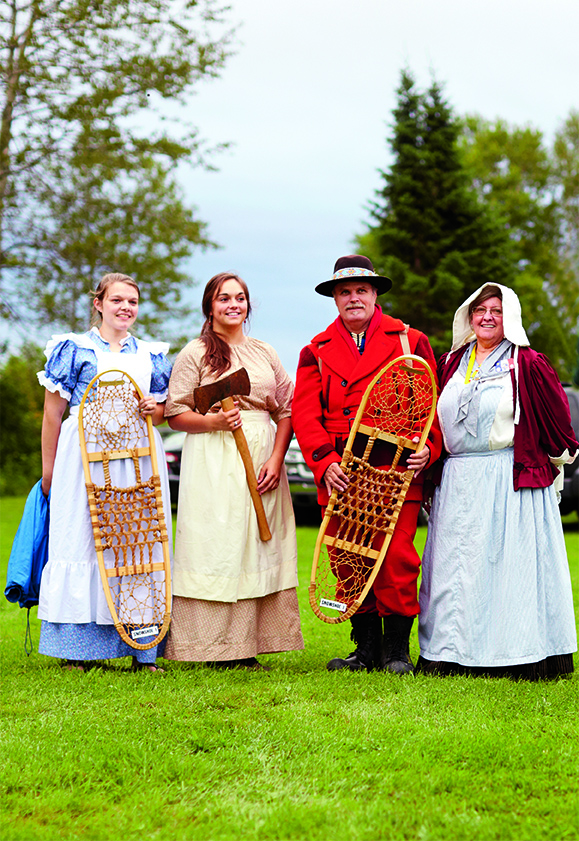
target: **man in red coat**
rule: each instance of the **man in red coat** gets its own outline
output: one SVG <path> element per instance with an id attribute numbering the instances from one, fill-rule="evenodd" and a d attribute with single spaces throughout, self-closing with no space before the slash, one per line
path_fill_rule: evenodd
<path id="1" fill-rule="evenodd" d="M 292 414 L 292 423 L 302 452 L 316 479 L 319 503 L 325 508 L 333 489 L 345 491 L 347 478 L 340 466 L 342 453 L 354 418 L 368 384 L 386 363 L 405 353 L 413 353 L 426 359 L 436 372 L 435 358 L 426 336 L 381 311 L 375 300 L 391 288 L 391 280 L 376 274 L 369 259 L 360 255 L 349 255 L 336 261 L 332 278 L 316 287 L 318 293 L 335 299 L 339 314 L 338 318 L 301 351 L 298 367 Z M 416 471 L 400 513 L 387 554 L 369 595 L 352 619 L 352 637 L 357 649 L 345 658 L 335 658 L 328 663 L 328 669 L 371 670 L 375 667 L 401 674 L 414 670 L 409 654 L 409 638 L 414 618 L 419 612 L 417 589 L 420 560 L 413 544 L 422 497 L 423 470 L 440 456 L 442 439 L 438 425 L 433 425 L 427 446 L 408 458 L 407 465 Z"/>

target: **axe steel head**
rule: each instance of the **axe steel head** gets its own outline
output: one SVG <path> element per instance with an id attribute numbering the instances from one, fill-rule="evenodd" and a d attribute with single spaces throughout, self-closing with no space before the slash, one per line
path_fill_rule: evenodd
<path id="1" fill-rule="evenodd" d="M 229 375 L 213 383 L 198 387 L 194 389 L 194 400 L 196 409 L 202 414 L 205 415 L 214 404 L 220 402 L 227 397 L 238 395 L 249 395 L 251 387 L 248 374 L 245 368 L 242 368 Z"/>

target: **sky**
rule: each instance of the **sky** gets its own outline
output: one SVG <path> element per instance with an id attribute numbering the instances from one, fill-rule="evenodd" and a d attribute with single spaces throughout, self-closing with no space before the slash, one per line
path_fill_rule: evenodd
<path id="1" fill-rule="evenodd" d="M 391 163 L 387 141 L 402 68 L 409 68 L 422 90 L 434 78 L 444 85 L 446 97 L 458 114 L 478 112 L 488 119 L 501 117 L 515 124 L 530 124 L 542 130 L 549 141 L 572 107 L 579 108 L 579 2 L 571 0 L 425 0 L 232 0 L 228 21 L 238 25 L 235 42 L 236 54 L 229 59 L 219 79 L 201 85 L 191 103 L 190 118 L 210 142 L 231 141 L 231 149 L 213 159 L 219 172 L 191 170 L 180 175 L 188 201 L 197 206 L 200 218 L 208 222 L 210 235 L 224 248 L 194 255 L 190 267 L 199 284 L 190 294 L 193 304 L 199 306 L 204 285 L 217 271 L 235 271 L 248 283 L 254 309 L 250 333 L 274 345 L 289 373 L 294 376 L 300 349 L 336 317 L 334 301 L 315 294 L 314 285 L 331 277 L 336 258 L 354 251 L 353 237 L 366 229 L 368 204 L 381 182 L 378 171 Z"/>
<path id="2" fill-rule="evenodd" d="M 300 349 L 336 317 L 335 304 L 313 292 L 316 284 L 331 277 L 336 258 L 354 251 L 353 237 L 365 231 L 369 216 L 367 208 L 381 182 L 378 171 L 391 164 L 387 143 L 401 70 L 408 67 L 423 90 L 435 76 L 457 114 L 477 112 L 489 119 L 501 117 L 515 124 L 530 124 L 542 130 L 549 141 L 572 107 L 579 108 L 579 0 L 344 0 L 223 0 L 232 6 L 226 16 L 227 25 L 237 27 L 232 54 L 217 80 L 201 80 L 185 114 L 210 145 L 229 141 L 232 147 L 212 160 L 219 170 L 183 169 L 179 174 L 187 203 L 197 206 L 199 219 L 208 222 L 210 237 L 223 248 L 195 254 L 186 268 L 199 284 L 187 294 L 190 303 L 199 308 L 204 284 L 217 272 L 228 270 L 240 274 L 249 286 L 253 307 L 251 334 L 274 345 L 291 377 L 295 372 Z M 201 321 L 191 325 L 190 337 L 197 336 Z"/>

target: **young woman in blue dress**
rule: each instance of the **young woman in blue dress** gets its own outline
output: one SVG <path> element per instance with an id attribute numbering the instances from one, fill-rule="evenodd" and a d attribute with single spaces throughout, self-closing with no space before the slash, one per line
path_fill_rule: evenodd
<path id="1" fill-rule="evenodd" d="M 78 410 L 86 387 L 95 375 L 109 369 L 120 369 L 131 375 L 146 396 L 138 403 L 142 414 L 151 416 L 154 425 L 162 422 L 171 366 L 166 356 L 169 346 L 164 343 L 138 340 L 128 332 L 137 318 L 139 303 L 139 288 L 132 278 L 119 272 L 104 275 L 94 295 L 93 315 L 99 324 L 87 332 L 53 336 L 46 348 L 47 364 L 37 377 L 46 390 L 42 433 L 43 493 L 51 491 L 49 545 L 49 558 L 42 575 L 38 613 L 42 622 L 39 653 L 64 659 L 68 668 L 84 670 L 90 661 L 133 656 L 133 667 L 156 671 L 155 658 L 163 653 L 164 643 L 147 650 L 135 650 L 122 641 L 114 627 L 100 579 L 87 499 L 78 432 Z M 165 511 L 170 512 L 170 501 L 165 461 L 159 459 Z M 123 484 L 124 462 L 115 462 L 115 484 Z M 163 453 L 160 436 L 156 433 L 158 452 Z M 151 466 L 144 464 L 143 479 Z M 67 407 L 70 415 L 62 421 Z"/>

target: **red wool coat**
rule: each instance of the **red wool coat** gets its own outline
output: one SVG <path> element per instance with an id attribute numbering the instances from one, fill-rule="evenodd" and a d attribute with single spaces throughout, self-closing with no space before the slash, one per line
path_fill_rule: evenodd
<path id="1" fill-rule="evenodd" d="M 361 355 L 339 316 L 326 330 L 316 336 L 301 352 L 298 366 L 292 413 L 292 422 L 301 450 L 308 465 L 313 472 L 318 488 L 318 500 L 321 505 L 328 504 L 328 496 L 322 477 L 330 464 L 341 461 L 341 455 L 363 395 L 370 381 L 386 363 L 404 353 L 399 334 L 405 331 L 404 322 L 385 314 L 377 307 L 367 332 L 364 351 Z M 435 359 L 426 335 L 409 327 L 407 334 L 411 352 L 426 359 L 436 373 Z M 436 420 L 431 430 L 428 443 L 432 453 L 430 464 L 439 457 L 442 445 L 442 436 Z M 406 500 L 422 500 L 422 473 L 411 483 Z"/>

